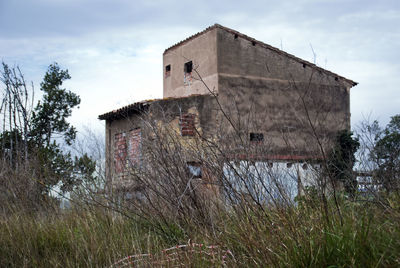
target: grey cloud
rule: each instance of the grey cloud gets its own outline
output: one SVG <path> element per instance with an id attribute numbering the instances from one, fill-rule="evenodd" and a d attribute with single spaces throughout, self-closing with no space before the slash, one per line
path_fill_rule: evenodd
<path id="1" fill-rule="evenodd" d="M 28 1 L 9 1 L 4 4 L 0 14 L 0 22 L 2 25 L 0 32 L 1 36 L 18 37 L 27 37 L 71 35 L 78 35 L 84 33 L 125 25 L 130 25 L 140 23 L 145 16 L 149 16 L 152 12 L 146 6 L 127 4 L 127 1 L 91 1 L 84 4 L 80 2 L 62 2 L 56 1 L 52 2 Z"/>
<path id="2" fill-rule="evenodd" d="M 107 94 L 109 89 L 104 87 L 106 74 L 114 75 L 121 80 L 115 90 L 120 90 L 118 95 L 123 96 L 133 88 L 149 88 L 145 81 L 150 80 L 156 84 L 152 87 L 161 90 L 161 76 L 157 76 L 157 84 L 152 72 L 160 69 L 152 63 L 147 63 L 149 57 L 157 58 L 160 62 L 163 49 L 216 22 L 237 30 L 278 47 L 280 38 L 286 51 L 310 61 L 312 57 L 309 45 L 311 42 L 317 53 L 317 63 L 324 67 L 324 58 L 328 60 L 328 69 L 361 83 L 353 89 L 352 110 L 353 118 L 357 119 L 362 112 L 367 113 L 373 109 L 379 114 L 387 117 L 397 112 L 399 97 L 395 96 L 397 81 L 393 74 L 400 73 L 398 48 L 400 44 L 400 0 L 381 1 L 375 0 L 352 0 L 240 1 L 198 1 L 186 2 L 170 0 L 139 1 L 117 0 L 0 0 L 0 59 L 18 63 L 26 70 L 31 70 L 32 77 L 39 81 L 49 63 L 56 61 L 70 68 L 77 88 L 84 86 L 89 91 L 92 87 Z M 144 55 L 142 50 L 148 47 L 156 47 L 152 55 Z M 103 65 L 113 69 L 108 72 L 103 72 Z M 144 64 L 148 64 L 149 73 L 145 73 Z M 125 86 L 127 77 L 132 80 Z M 118 71 L 126 75 L 117 76 Z M 383 93 L 375 92 L 378 87 Z M 92 116 L 96 118 L 97 110 Z M 87 76 L 92 78 L 88 83 Z M 136 64 L 140 57 L 140 65 Z M 380 86 L 380 81 L 386 82 Z"/>
<path id="3" fill-rule="evenodd" d="M 329 2 L 325 1 L 253 1 L 249 2 L 241 1 L 194 1 L 190 2 L 174 1 L 143 1 L 107 0 L 75 1 L 3 0 L 0 12 L 0 34 L 5 37 L 51 36 L 68 35 L 78 35 L 106 29 L 110 29 L 118 27 L 127 27 L 149 25 L 153 27 L 178 26 L 204 26 L 218 22 L 221 15 L 234 12 L 245 14 L 243 23 L 262 18 L 269 18 L 271 23 L 284 20 L 289 21 L 294 25 L 303 24 L 316 19 L 324 22 L 325 27 L 331 27 L 332 23 L 328 22 L 346 13 L 367 8 L 375 2 L 355 1 L 344 4 L 340 1 Z"/>

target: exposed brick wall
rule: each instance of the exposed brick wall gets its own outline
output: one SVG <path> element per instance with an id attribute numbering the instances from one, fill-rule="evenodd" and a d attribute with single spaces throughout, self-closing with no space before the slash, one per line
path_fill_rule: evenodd
<path id="1" fill-rule="evenodd" d="M 187 113 L 185 114 L 181 114 L 180 116 L 179 125 L 180 123 L 181 135 L 184 136 L 194 136 L 195 132 L 195 115 L 193 114 Z"/>
<path id="2" fill-rule="evenodd" d="M 128 170 L 131 167 L 140 165 L 141 153 L 141 132 L 140 128 L 131 130 L 128 134 L 126 133 L 119 133 L 115 134 L 114 141 L 114 159 L 115 173 L 120 174 Z"/>
<path id="3" fill-rule="evenodd" d="M 140 164 L 141 152 L 141 128 L 136 128 L 138 129 L 134 129 L 129 132 L 128 152 L 129 167 L 130 166 L 137 166 Z"/>

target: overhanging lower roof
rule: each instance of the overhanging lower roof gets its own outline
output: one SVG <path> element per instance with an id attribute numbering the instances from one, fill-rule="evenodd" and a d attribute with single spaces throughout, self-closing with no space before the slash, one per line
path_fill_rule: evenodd
<path id="1" fill-rule="evenodd" d="M 155 100 L 151 101 L 144 101 L 133 103 L 115 110 L 102 114 L 98 116 L 98 119 L 103 120 L 112 120 L 119 119 L 123 117 L 129 116 L 130 114 L 139 113 L 143 112 L 149 104 Z"/>
<path id="2" fill-rule="evenodd" d="M 164 103 L 173 100 L 183 100 L 193 98 L 201 98 L 206 97 L 211 95 L 192 94 L 192 95 L 181 97 L 171 97 L 159 99 L 144 100 L 144 101 L 137 102 L 127 105 L 115 110 L 102 114 L 98 116 L 98 119 L 103 120 L 115 120 L 123 118 L 125 118 L 130 115 L 139 113 L 143 113 L 150 105 L 158 103 Z"/>

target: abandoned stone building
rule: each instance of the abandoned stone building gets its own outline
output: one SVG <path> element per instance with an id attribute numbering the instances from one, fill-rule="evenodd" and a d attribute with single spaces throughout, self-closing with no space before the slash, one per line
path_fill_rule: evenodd
<path id="1" fill-rule="evenodd" d="M 98 117 L 106 122 L 106 136 L 107 180 L 113 187 L 129 180 L 129 167 L 140 166 L 144 160 L 143 151 L 143 142 L 154 134 L 145 126 L 149 124 L 144 118 L 151 118 L 163 123 L 178 133 L 182 140 L 187 141 L 207 137 L 220 144 L 224 143 L 225 156 L 233 161 L 267 161 L 275 165 L 289 168 L 294 164 L 300 166 L 304 177 L 308 164 L 317 162 L 325 157 L 325 150 L 329 151 L 337 132 L 344 129 L 350 129 L 350 90 L 357 83 L 229 28 L 216 24 L 166 49 L 163 55 L 163 99 L 138 102 L 103 114 Z M 226 146 L 230 142 L 228 137 L 238 137 L 243 146 Z M 193 165 L 194 172 L 201 173 L 201 166 Z M 248 153 L 251 146 L 257 147 L 256 152 Z M 194 163 L 193 159 L 188 159 L 188 163 Z"/>

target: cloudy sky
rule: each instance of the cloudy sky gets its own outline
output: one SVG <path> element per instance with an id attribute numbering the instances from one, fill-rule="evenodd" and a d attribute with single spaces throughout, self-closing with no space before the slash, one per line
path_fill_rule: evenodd
<path id="1" fill-rule="evenodd" d="M 64 85 L 81 96 L 82 100 L 79 110 L 74 111 L 72 123 L 80 128 L 85 125 L 102 132 L 104 124 L 96 119 L 98 115 L 127 104 L 145 99 L 162 97 L 162 54 L 165 48 L 215 23 L 234 29 L 309 61 L 314 62 L 312 47 L 316 54 L 316 63 L 322 67 L 358 82 L 351 92 L 351 108 L 353 125 L 368 116 L 387 124 L 391 115 L 400 113 L 400 0 L 357 0 L 235 1 L 231 0 L 209 1 L 192 1 L 158 0 L 146 1 L 124 0 L 0 0 L 0 59 L 10 65 L 20 65 L 27 80 L 32 80 L 38 88 L 49 63 L 58 62 L 62 68 L 67 68 L 73 78 Z"/>

